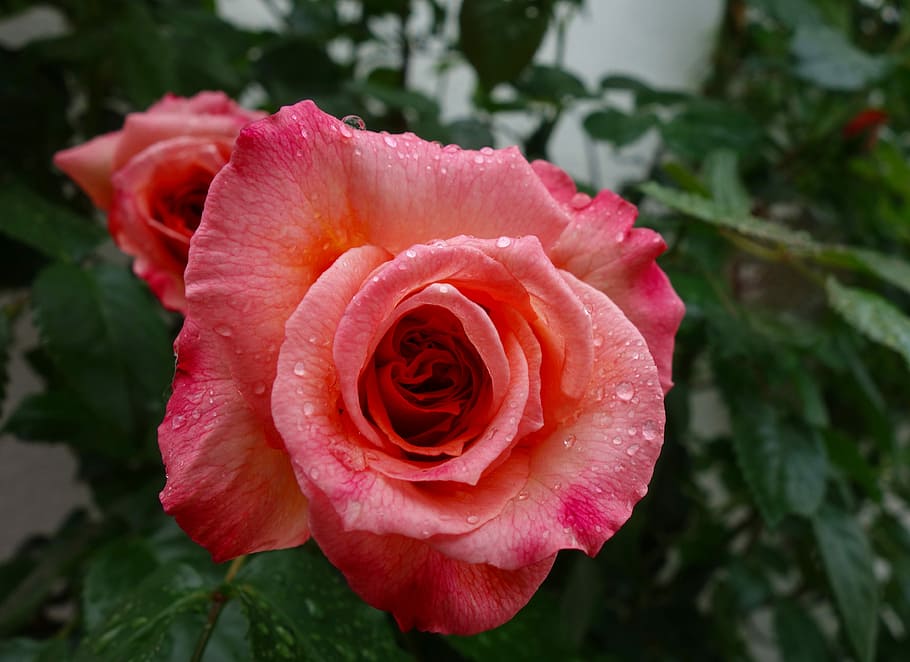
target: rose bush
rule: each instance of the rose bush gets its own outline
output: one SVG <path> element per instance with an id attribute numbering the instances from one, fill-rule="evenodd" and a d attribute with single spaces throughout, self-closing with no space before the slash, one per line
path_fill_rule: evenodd
<path id="1" fill-rule="evenodd" d="M 300 545 L 311 536 L 369 604 L 393 612 L 401 627 L 466 634 L 497 626 L 512 617 L 542 583 L 559 549 L 581 549 L 592 556 L 625 521 L 645 492 L 664 437 L 663 395 L 671 385 L 671 350 L 684 307 L 655 261 L 666 244 L 651 230 L 631 228 L 636 209 L 612 193 L 579 194 L 567 174 L 546 162 L 527 163 L 515 149 L 470 151 L 428 143 L 416 137 L 357 131 L 304 101 L 243 129 L 229 164 L 214 179 L 186 270 L 188 316 L 175 346 L 178 358 L 173 394 L 158 436 L 169 479 L 160 497 L 167 512 L 219 561 L 250 552 Z"/>
<path id="2" fill-rule="evenodd" d="M 55 164 L 81 187 L 97 207 L 107 212 L 110 233 L 119 247 L 134 258 L 134 272 L 144 280 L 167 308 L 183 311 L 185 304 L 183 278 L 190 238 L 198 225 L 209 184 L 228 159 L 236 136 L 246 123 L 264 117 L 265 113 L 243 109 L 221 92 L 202 92 L 189 99 L 168 95 L 145 111 L 128 115 L 121 130 L 102 135 L 83 144 L 58 152 L 54 159 Z"/>

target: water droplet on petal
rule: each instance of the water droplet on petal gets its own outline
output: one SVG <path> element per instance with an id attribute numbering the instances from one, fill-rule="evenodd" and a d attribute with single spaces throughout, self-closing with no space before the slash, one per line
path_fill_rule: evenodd
<path id="1" fill-rule="evenodd" d="M 406 250 L 405 255 L 409 258 L 414 258 L 418 255 L 414 249 L 410 249 Z"/>
<path id="2" fill-rule="evenodd" d="M 642 434 L 644 438 L 649 441 L 653 440 L 657 437 L 659 433 L 659 429 L 657 424 L 652 420 L 647 420 L 642 427 Z"/>
<path id="3" fill-rule="evenodd" d="M 390 148 L 395 148 L 398 144 L 396 139 L 390 135 L 384 133 L 383 140 L 387 146 L 392 147 Z"/>
<path id="4" fill-rule="evenodd" d="M 601 347 L 604 343 L 604 338 L 600 335 L 595 335 L 593 338 L 592 343 L 594 347 Z"/>
<path id="5" fill-rule="evenodd" d="M 224 325 L 220 325 L 215 328 L 216 333 L 222 336 L 226 337 L 230 337 L 232 335 L 232 331 L 229 326 Z"/>
<path id="6" fill-rule="evenodd" d="M 616 446 L 620 446 L 622 443 L 622 439 L 617 436 L 612 439 L 612 444 Z"/>
<path id="7" fill-rule="evenodd" d="M 256 385 L 255 383 L 253 390 L 254 394 L 259 395 L 261 395 L 265 393 L 266 388 L 264 384 L 262 383 L 257 383 Z"/>
<path id="8" fill-rule="evenodd" d="M 570 206 L 577 210 L 583 209 L 588 206 L 591 202 L 591 197 L 585 193 L 579 192 L 574 195 L 570 201 Z"/>
<path id="9" fill-rule="evenodd" d="M 179 429 L 183 424 L 185 420 L 183 416 L 177 415 L 172 418 L 171 426 L 173 430 Z"/>
<path id="10" fill-rule="evenodd" d="M 574 434 L 570 434 L 563 440 L 563 444 L 566 448 L 570 448 L 574 447 L 577 441 L 577 436 Z"/>
<path id="11" fill-rule="evenodd" d="M 309 475 L 313 480 L 317 480 L 319 476 L 319 471 L 317 468 L 313 468 L 309 471 Z"/>
<path id="12" fill-rule="evenodd" d="M 366 126 L 364 120 L 360 116 L 356 115 L 347 115 L 342 118 L 342 122 L 349 127 L 358 130 L 365 130 Z"/>
<path id="13" fill-rule="evenodd" d="M 308 416 L 313 414 L 315 410 L 315 405 L 311 402 L 306 402 L 303 406 L 303 413 Z"/>
<path id="14" fill-rule="evenodd" d="M 632 384 L 628 382 L 623 382 L 618 384 L 615 392 L 617 397 L 622 400 L 627 401 L 631 400 L 634 395 L 634 388 Z"/>
<path id="15" fill-rule="evenodd" d="M 630 457 L 635 455 L 638 451 L 640 447 L 638 444 L 631 444 L 626 450 L 626 454 L 630 456 Z"/>
<path id="16" fill-rule="evenodd" d="M 525 500 L 529 498 L 529 492 L 526 490 L 522 490 L 517 494 L 517 499 L 521 501 Z"/>
<path id="17" fill-rule="evenodd" d="M 438 290 L 441 294 L 445 294 L 449 292 L 449 286 L 445 284 L 441 284 L 440 286 L 439 284 Z"/>
<path id="18" fill-rule="evenodd" d="M 301 377 L 305 375 L 306 371 L 304 363 L 299 361 L 295 363 L 293 370 L 294 374 Z"/>
<path id="19" fill-rule="evenodd" d="M 505 236 L 503 236 L 498 238 L 496 242 L 496 246 L 500 248 L 506 248 L 510 246 L 512 242 L 510 238 Z"/>
<path id="20" fill-rule="evenodd" d="M 479 521 L 479 517 L 476 515 L 470 515 L 466 517 L 466 520 L 468 524 L 475 524 Z"/>
<path id="21" fill-rule="evenodd" d="M 473 157 L 473 162 L 478 165 L 483 164 L 485 160 L 483 156 L 479 154 L 478 154 Z"/>

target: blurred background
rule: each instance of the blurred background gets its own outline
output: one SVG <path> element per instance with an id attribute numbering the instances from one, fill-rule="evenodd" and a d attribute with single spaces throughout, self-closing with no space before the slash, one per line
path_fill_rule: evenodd
<path id="1" fill-rule="evenodd" d="M 224 576 L 160 512 L 155 495 L 163 482 L 155 439 L 173 366 L 170 344 L 182 320 L 161 310 L 104 233 L 104 217 L 50 164 L 53 152 L 122 126 L 125 113 L 144 109 L 168 91 L 183 95 L 214 88 L 268 112 L 307 97 L 338 117 L 356 113 L 374 130 L 401 131 L 467 147 L 518 145 L 529 158 L 545 158 L 567 170 L 585 192 L 612 187 L 640 206 L 640 224 L 660 230 L 669 247 L 660 262 L 688 307 L 678 338 L 664 450 L 648 495 L 596 559 L 563 552 L 543 589 L 511 624 L 472 639 L 398 633 L 383 619 L 366 615 L 338 581 L 289 607 L 290 628 L 308 653 L 359 660 L 392 649 L 406 659 L 777 660 L 904 660 L 910 647 L 910 319 L 910 24 L 905 3 L 894 0 L 417 0 L 27 1 L 5 0 L 0 7 L 0 432 L 0 659 L 189 659 L 205 618 L 208 596 Z M 220 620 L 203 659 L 267 659 L 275 651 L 248 634 L 272 622 L 238 598 Z M 353 637 L 318 615 L 330 609 L 364 618 L 377 647 L 321 648 Z M 290 572 L 333 573 L 279 554 L 261 555 Z M 141 320 L 146 332 L 119 344 L 119 318 Z M 148 575 L 182 578 L 192 572 L 192 581 L 166 586 L 141 581 Z M 117 387 L 131 392 L 125 411 L 110 412 Z M 267 599 L 277 589 L 264 578 L 250 575 Z M 196 611 L 174 613 L 165 606 L 185 599 Z M 137 618 L 128 634 L 117 613 Z"/>

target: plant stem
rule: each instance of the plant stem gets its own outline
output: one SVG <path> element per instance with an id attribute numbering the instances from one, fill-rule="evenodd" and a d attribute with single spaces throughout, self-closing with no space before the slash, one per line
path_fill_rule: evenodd
<path id="1" fill-rule="evenodd" d="M 191 658 L 189 662 L 201 662 L 205 649 L 217 623 L 220 614 L 230 597 L 219 588 L 212 593 L 211 604 L 206 621 Z M 232 561 L 225 576 L 224 585 L 230 584 L 234 579 L 248 557 L 244 555 L 236 558 Z"/>

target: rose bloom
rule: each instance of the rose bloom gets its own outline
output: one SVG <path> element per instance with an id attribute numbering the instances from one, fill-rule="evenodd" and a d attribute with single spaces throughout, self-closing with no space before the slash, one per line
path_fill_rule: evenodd
<path id="1" fill-rule="evenodd" d="M 546 162 L 528 163 L 516 149 L 472 151 L 429 143 L 416 137 L 357 131 L 304 101 L 242 130 L 230 162 L 215 178 L 189 253 L 186 323 L 176 343 L 178 361 L 172 396 L 158 436 L 169 479 L 160 497 L 167 512 L 219 562 L 249 552 L 300 545 L 311 536 L 366 602 L 393 613 L 401 627 L 467 635 L 503 624 L 525 605 L 549 572 L 559 549 L 579 549 L 593 556 L 629 517 L 635 503 L 644 495 L 664 437 L 664 395 L 671 385 L 671 354 L 683 307 L 654 258 L 666 248 L 660 236 L 648 229 L 631 229 L 636 209 L 608 190 L 592 198 L 577 191 L 567 174 Z"/>
<path id="2" fill-rule="evenodd" d="M 58 152 L 54 158 L 55 164 L 81 187 L 97 207 L 108 212 L 109 230 L 118 246 L 135 259 L 133 267 L 136 274 L 146 281 L 165 307 L 183 312 L 185 305 L 183 276 L 190 239 L 199 223 L 208 187 L 216 173 L 227 163 L 237 134 L 246 123 L 265 117 L 266 113 L 244 110 L 221 92 L 201 92 L 190 99 L 168 95 L 144 112 L 128 114 L 122 130 L 100 136 L 81 145 Z"/>

